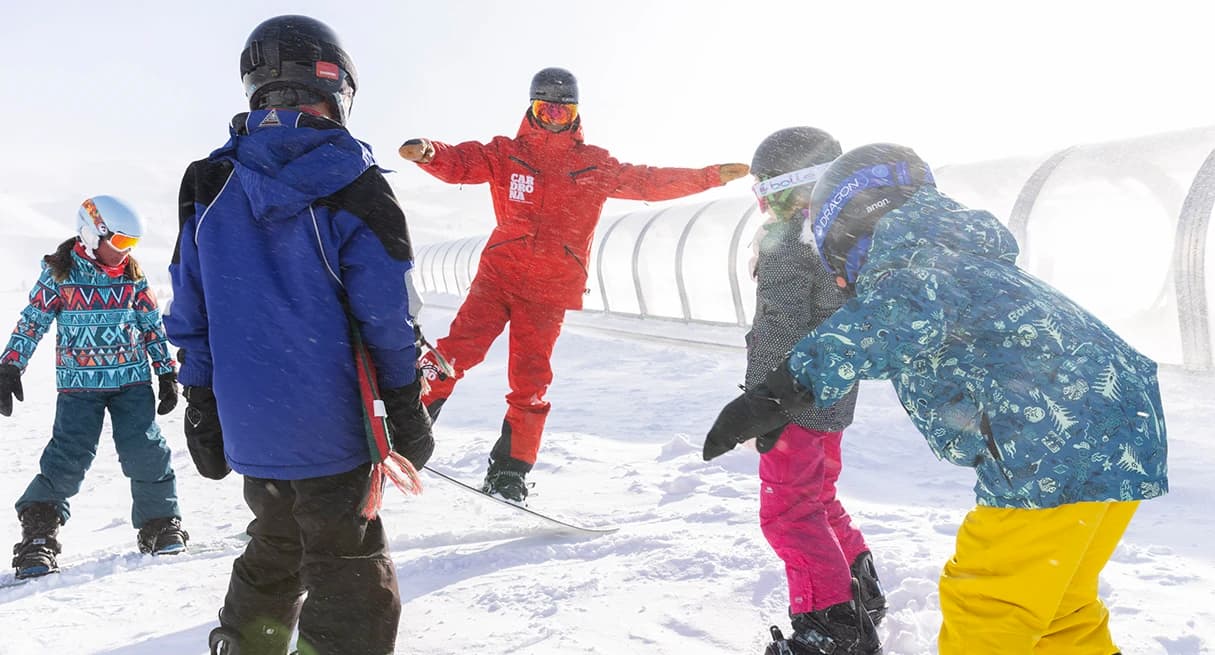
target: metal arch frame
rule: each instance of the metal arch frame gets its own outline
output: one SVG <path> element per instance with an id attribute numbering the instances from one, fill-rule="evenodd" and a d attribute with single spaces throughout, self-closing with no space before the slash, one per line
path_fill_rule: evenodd
<path id="1" fill-rule="evenodd" d="M 722 199 L 717 199 L 706 204 L 692 215 L 686 224 L 677 244 L 674 263 L 677 288 L 684 320 L 691 320 L 691 313 L 690 302 L 688 297 L 684 272 L 683 261 L 686 244 L 693 228 L 698 219 Z"/>
<path id="2" fill-rule="evenodd" d="M 467 263 L 467 269 L 471 289 L 471 280 L 475 279 L 476 274 L 474 271 L 473 262 L 477 262 L 477 268 L 479 271 L 479 264 L 480 256 L 488 245 L 489 239 L 489 235 L 478 239 L 474 237 L 474 238 L 478 243 L 477 250 L 478 254 L 476 256 L 470 257 Z"/>
<path id="3" fill-rule="evenodd" d="M 599 246 L 595 257 L 596 263 L 596 274 L 603 303 L 603 312 L 607 313 L 611 311 L 610 305 L 606 288 L 603 266 L 604 259 L 603 254 L 609 239 L 614 230 L 622 223 L 637 212 L 631 212 L 621 216 L 606 229 L 599 241 Z"/>
<path id="4" fill-rule="evenodd" d="M 448 285 L 447 274 L 449 268 L 447 264 L 449 254 L 460 241 L 451 241 L 446 243 L 443 252 L 441 268 L 443 272 L 443 284 L 445 293 L 459 295 L 459 290 L 458 279 L 455 286 L 456 290 L 454 293 Z M 453 268 L 452 273 L 453 277 L 457 277 Z"/>
<path id="5" fill-rule="evenodd" d="M 752 215 L 758 207 L 758 202 L 749 205 L 736 226 L 732 235 L 729 250 L 729 259 L 727 264 L 731 273 L 730 278 L 732 299 L 734 303 L 738 326 L 747 326 L 748 322 L 743 308 L 741 292 L 741 283 L 737 264 L 739 243 L 743 229 Z"/>
<path id="6" fill-rule="evenodd" d="M 666 207 L 655 213 L 644 225 L 638 235 L 633 249 L 632 258 L 632 269 L 635 293 L 638 302 L 639 316 L 643 317 L 647 317 L 647 311 L 644 294 L 641 283 L 639 261 L 640 250 L 646 235 L 656 220 L 672 209 L 672 207 Z"/>
<path id="7" fill-rule="evenodd" d="M 478 240 L 476 237 L 469 237 L 462 240 L 456 256 L 456 260 L 454 269 L 457 286 L 462 291 L 466 288 L 471 288 L 472 274 L 466 266 L 465 269 L 467 284 L 463 286 L 460 285 L 459 274 L 460 269 L 459 264 L 461 259 L 465 253 L 465 248 L 470 244 L 476 244 Z"/>
<path id="8" fill-rule="evenodd" d="M 415 283 L 418 285 L 417 290 L 420 292 L 429 291 L 429 287 L 425 278 L 424 268 L 426 261 L 427 246 L 420 246 L 414 250 L 413 255 L 412 269 L 414 276 Z"/>
<path id="9" fill-rule="evenodd" d="M 1177 304 L 1183 364 L 1189 370 L 1211 370 L 1213 363 L 1205 275 L 1206 239 L 1212 211 L 1215 206 L 1215 151 L 1212 151 L 1197 171 L 1182 206 L 1178 221 L 1172 266 L 1176 273 Z"/>
<path id="10" fill-rule="evenodd" d="M 439 277 L 435 274 L 434 269 L 439 259 L 438 254 L 443 243 L 433 245 L 429 251 L 431 275 L 431 282 L 433 290 L 435 293 L 446 292 L 440 290 Z"/>
<path id="11" fill-rule="evenodd" d="M 1028 222 L 1034 206 L 1046 183 L 1058 167 L 1073 153 L 1077 150 L 1079 146 L 1071 146 L 1055 153 L 1042 163 L 1031 175 L 1023 186 L 1015 201 L 1009 217 L 1009 228 L 1020 247 L 1020 259 L 1025 260 L 1025 256 L 1028 250 Z"/>

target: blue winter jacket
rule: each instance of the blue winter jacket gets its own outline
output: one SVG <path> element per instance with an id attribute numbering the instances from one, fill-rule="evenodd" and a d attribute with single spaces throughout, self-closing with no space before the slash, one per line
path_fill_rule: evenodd
<path id="1" fill-rule="evenodd" d="M 788 365 L 800 383 L 812 391 L 818 404 L 829 405 L 845 395 L 859 379 L 890 379 L 905 409 L 939 458 L 977 470 L 976 492 L 979 505 L 1016 508 L 1043 508 L 1084 501 L 1142 500 L 1167 492 L 1166 437 L 1155 363 L 1128 345 L 1107 326 L 1059 292 L 1014 265 L 1019 250 L 1012 236 L 989 212 L 968 210 L 928 185 L 878 222 L 869 256 L 858 275 L 856 296 L 794 347 Z"/>
<path id="2" fill-rule="evenodd" d="M 164 319 L 170 340 L 184 350 L 180 379 L 184 386 L 213 386 L 223 431 L 225 453 L 232 468 L 243 475 L 276 479 L 302 479 L 343 473 L 369 461 L 348 315 L 357 323 L 377 369 L 381 389 L 399 388 L 414 381 L 416 356 L 405 277 L 413 261 L 404 217 L 369 148 L 335 122 L 291 111 L 264 109 L 235 117 L 228 143 L 186 170 L 180 195 L 181 233 L 170 271 L 175 296 Z"/>

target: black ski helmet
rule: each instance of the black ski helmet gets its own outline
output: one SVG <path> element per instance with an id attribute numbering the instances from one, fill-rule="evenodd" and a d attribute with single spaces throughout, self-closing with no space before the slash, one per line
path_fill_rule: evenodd
<path id="1" fill-rule="evenodd" d="M 241 78 L 252 110 L 273 107 L 292 107 L 324 101 L 329 103 L 338 122 L 345 124 L 357 86 L 357 72 L 351 59 L 342 47 L 336 33 L 324 23 L 310 17 L 298 15 L 282 15 L 267 20 L 258 25 L 249 36 L 240 57 Z"/>
<path id="2" fill-rule="evenodd" d="M 566 69 L 555 67 L 549 67 L 537 72 L 532 80 L 530 88 L 530 99 L 559 103 L 577 104 L 579 100 L 577 81 L 573 74 Z"/>
<path id="3" fill-rule="evenodd" d="M 866 261 L 877 222 L 885 215 L 901 206 L 923 185 L 935 186 L 931 168 L 911 149 L 897 144 L 877 143 L 863 146 L 846 152 L 831 164 L 820 179 L 811 196 L 810 211 L 811 229 L 820 254 L 829 271 L 836 275 L 838 285 L 849 290 L 853 290 L 860 268 Z"/>
<path id="4" fill-rule="evenodd" d="M 766 137 L 756 149 L 750 167 L 751 173 L 760 181 L 815 165 L 829 162 L 842 155 L 842 149 L 837 140 L 828 133 L 820 129 L 806 126 L 800 126 L 781 129 Z"/>

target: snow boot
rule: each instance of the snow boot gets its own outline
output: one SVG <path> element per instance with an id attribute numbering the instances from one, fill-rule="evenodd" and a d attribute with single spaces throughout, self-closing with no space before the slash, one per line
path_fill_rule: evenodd
<path id="1" fill-rule="evenodd" d="M 220 616 L 221 625 L 211 631 L 208 641 L 210 655 L 287 655 L 292 630 L 273 626 L 267 623 L 247 627 L 243 632 L 232 625 L 223 623 L 224 614 L 221 609 Z"/>
<path id="2" fill-rule="evenodd" d="M 482 489 L 483 493 L 520 505 L 526 506 L 526 501 L 529 491 L 529 486 L 525 480 L 526 472 L 501 466 L 496 462 L 491 460 Z"/>
<path id="3" fill-rule="evenodd" d="M 241 655 L 240 642 L 240 635 L 234 630 L 222 626 L 212 630 L 208 637 L 209 655 Z"/>
<path id="4" fill-rule="evenodd" d="M 57 572 L 59 568 L 55 557 L 61 552 L 61 547 L 57 539 L 60 522 L 60 517 L 54 505 L 49 503 L 35 503 L 25 507 L 19 514 L 22 530 L 22 541 L 14 545 L 14 556 L 12 564 L 15 570 L 15 577 L 20 579 L 37 577 Z"/>
<path id="5" fill-rule="evenodd" d="M 189 536 L 187 532 L 182 529 L 180 517 L 165 517 L 148 520 L 139 531 L 137 538 L 140 552 L 153 555 L 176 554 L 185 551 Z"/>
<path id="6" fill-rule="evenodd" d="M 887 607 L 883 589 L 877 575 L 871 551 L 864 551 L 859 554 L 851 565 L 851 575 L 859 582 L 860 591 L 858 600 L 869 614 L 874 626 L 879 626 L 886 614 Z"/>
<path id="7" fill-rule="evenodd" d="M 774 640 L 766 650 L 764 655 L 881 655 L 881 644 L 871 617 L 858 600 L 859 582 L 853 579 L 853 600 L 820 610 L 792 615 L 793 635 L 786 639 L 775 625 L 770 628 Z"/>

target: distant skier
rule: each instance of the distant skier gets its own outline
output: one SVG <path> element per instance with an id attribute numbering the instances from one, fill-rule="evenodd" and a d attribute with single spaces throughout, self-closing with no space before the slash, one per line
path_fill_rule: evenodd
<path id="1" fill-rule="evenodd" d="M 908 147 L 874 143 L 844 154 L 829 167 L 814 189 L 806 238 L 813 238 L 827 266 L 852 299 L 794 347 L 760 385 L 724 407 L 708 438 L 739 441 L 773 432 L 789 422 L 788 414 L 811 406 L 828 407 L 848 395 L 859 379 L 890 379 L 907 413 L 940 459 L 975 469 L 977 503 L 960 527 L 954 556 L 946 564 L 939 583 L 943 620 L 938 642 L 941 654 L 1114 653 L 1107 612 L 1097 595 L 1099 574 L 1119 542 L 1140 501 L 1167 493 L 1166 434 L 1155 365 L 1072 300 L 1014 265 L 1019 250 L 1011 234 L 989 212 L 966 209 L 937 190 L 928 166 Z M 836 652 L 794 634 L 795 653 Z"/>
<path id="2" fill-rule="evenodd" d="M 479 269 L 446 337 L 422 361 L 430 388 L 423 400 L 434 418 L 465 372 L 480 363 L 507 323 L 511 323 L 508 372 L 510 391 L 500 437 L 492 450 L 483 488 L 488 493 L 522 504 L 528 493 L 525 477 L 535 463 L 550 405 L 543 397 L 553 377 L 550 359 L 567 309 L 581 309 L 593 234 L 606 198 L 662 201 L 694 194 L 747 175 L 748 166 L 738 163 L 709 166 L 701 169 L 661 168 L 620 163 L 604 149 L 584 144 L 576 78 L 564 68 L 544 68 L 532 78 L 530 103 L 515 139 L 499 135 L 487 144 L 470 141 L 455 145 L 415 138 L 402 144 L 398 154 L 444 182 L 465 184 L 490 183 L 497 225 L 481 255 Z M 440 358 L 454 367 L 454 376 L 444 373 Z"/>
<path id="3" fill-rule="evenodd" d="M 183 349 L 181 377 L 188 403 L 185 435 L 201 474 L 222 479 L 231 468 L 244 476 L 244 497 L 254 515 L 245 552 L 235 562 L 218 626 L 209 637 L 213 654 L 284 654 L 298 620 L 300 652 L 316 655 L 359 654 L 386 655 L 394 651 L 401 609 L 397 578 L 382 520 L 365 515 L 366 503 L 377 495 L 359 388 L 374 378 L 355 376 L 355 325 L 377 373 L 396 450 L 420 468 L 434 449 L 428 416 L 422 404 L 406 277 L 413 261 L 405 217 L 369 149 L 344 127 L 358 86 L 354 64 L 329 26 L 309 17 L 288 15 L 268 19 L 252 30 L 239 61 L 250 110 L 232 119 L 230 140 L 207 158 L 190 164 L 181 183 L 179 247 L 170 266 L 175 297 L 165 321 L 170 338 Z"/>
<path id="4" fill-rule="evenodd" d="M 109 412 L 115 446 L 124 474 L 131 480 L 132 520 L 141 553 L 172 554 L 184 550 L 189 536 L 182 528 L 170 450 L 154 419 L 156 413 L 167 414 L 177 405 L 176 365 L 169 352 L 157 301 L 142 270 L 130 253 L 145 233 L 145 222 L 131 205 L 113 196 L 101 195 L 86 199 L 77 212 L 77 235 L 43 258 L 42 272 L 4 352 L 0 353 L 0 415 L 12 416 L 12 399 L 23 400 L 21 376 L 43 335 L 57 322 L 56 350 L 58 399 L 51 439 L 41 455 L 40 470 L 15 505 L 22 527 L 22 541 L 14 547 L 13 567 L 17 578 L 35 577 L 58 571 L 59 527 L 70 518 L 69 499 L 78 493 L 86 473 L 95 458 L 105 416 Z M 159 407 L 150 385 L 153 371 L 159 382 Z"/>
<path id="5" fill-rule="evenodd" d="M 841 441 L 844 429 L 852 422 L 858 388 L 853 388 L 844 398 L 829 408 L 810 407 L 792 416 L 789 425 L 759 438 L 760 520 L 765 537 L 785 563 L 790 602 L 789 612 L 797 638 L 846 639 L 868 645 L 854 652 L 869 652 L 880 647 L 873 626 L 882 620 L 886 606 L 870 550 L 836 494 L 836 483 L 841 470 Z M 812 127 L 793 127 L 774 132 L 757 147 L 750 168 L 757 181 L 753 187 L 761 209 L 767 217 L 755 238 L 756 258 L 751 267 L 757 283 L 756 309 L 751 331 L 747 335 L 747 388 L 762 385 L 768 372 L 781 361 L 798 341 L 836 311 L 847 297 L 824 266 L 814 246 L 801 241 L 802 228 L 809 213 L 811 191 L 829 163 L 841 154 L 840 144 L 830 134 Z M 737 445 L 732 434 L 724 441 L 706 440 L 704 456 L 708 461 Z M 853 579 L 858 583 L 860 603 L 868 612 L 857 612 L 853 604 Z M 779 641 L 768 649 L 769 655 L 779 655 Z"/>

